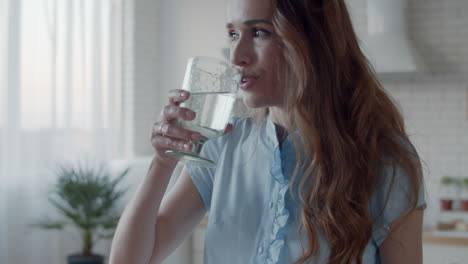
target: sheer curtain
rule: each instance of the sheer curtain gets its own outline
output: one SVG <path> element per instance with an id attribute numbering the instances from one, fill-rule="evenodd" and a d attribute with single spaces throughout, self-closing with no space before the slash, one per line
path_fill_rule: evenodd
<path id="1" fill-rule="evenodd" d="M 47 232 L 28 228 L 26 225 L 39 216 L 54 216 L 57 212 L 48 204 L 46 193 L 55 179 L 51 169 L 60 161 L 93 160 L 106 161 L 121 156 L 123 151 L 121 132 L 122 48 L 122 0 L 0 0 L 0 264 L 52 263 L 64 263 L 66 255 L 79 252 L 81 248 L 78 234 L 70 230 L 64 232 L 56 231 Z M 108 246 L 107 242 L 98 244 L 97 253 L 107 254 Z"/>

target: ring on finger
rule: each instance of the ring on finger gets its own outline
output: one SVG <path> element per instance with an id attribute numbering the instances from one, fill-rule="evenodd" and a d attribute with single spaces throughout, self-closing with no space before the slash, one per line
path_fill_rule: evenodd
<path id="1" fill-rule="evenodd" d="M 159 129 L 161 135 L 166 136 L 163 128 L 164 128 L 165 125 L 169 123 L 166 122 L 161 122 Z"/>

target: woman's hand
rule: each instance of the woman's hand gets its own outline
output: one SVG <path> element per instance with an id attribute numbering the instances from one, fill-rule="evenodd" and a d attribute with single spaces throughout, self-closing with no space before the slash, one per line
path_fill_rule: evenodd
<path id="1" fill-rule="evenodd" d="M 190 141 L 197 142 L 203 138 L 201 134 L 197 132 L 186 130 L 176 125 L 178 120 L 180 119 L 189 121 L 195 118 L 196 113 L 187 108 L 180 107 L 179 105 L 190 97 L 190 93 L 188 91 L 177 89 L 179 90 L 173 90 L 169 92 L 169 104 L 165 106 L 161 114 L 161 121 L 155 122 L 152 128 L 151 139 L 151 143 L 156 152 L 155 161 L 166 165 L 175 166 L 177 161 L 166 156 L 164 151 L 171 150 L 187 151 L 191 149 Z"/>

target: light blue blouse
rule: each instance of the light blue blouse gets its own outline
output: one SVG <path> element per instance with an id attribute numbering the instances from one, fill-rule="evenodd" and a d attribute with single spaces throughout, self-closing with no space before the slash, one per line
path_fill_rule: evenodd
<path id="1" fill-rule="evenodd" d="M 216 168 L 203 168 L 187 165 L 188 171 L 208 210 L 208 223 L 205 234 L 204 264 L 275 263 L 292 263 L 303 254 L 298 229 L 300 224 L 299 209 L 289 192 L 289 182 L 295 166 L 296 155 L 292 139 L 289 135 L 284 141 L 280 149 L 274 124 L 269 117 L 259 126 L 250 118 L 234 118 L 230 121 L 234 126 L 232 132 L 219 138 L 206 142 L 201 154 L 219 163 Z M 368 264 L 381 263 L 378 247 L 384 241 L 390 230 L 388 224 L 403 214 L 407 209 L 406 195 L 409 185 L 403 173 L 397 169 L 393 188 L 390 188 L 390 180 L 382 182 L 374 193 L 369 203 L 370 211 L 374 219 L 373 232 L 365 250 L 363 263 Z M 310 263 L 324 263 L 329 254 L 327 243 L 319 231 L 320 255 Z M 425 205 L 423 185 L 421 186 L 418 205 Z M 382 173 L 391 174 L 391 168 L 384 168 Z M 308 245 L 304 234 L 302 240 L 304 247 Z M 385 204 L 385 199 L 391 190 L 389 201 Z"/>

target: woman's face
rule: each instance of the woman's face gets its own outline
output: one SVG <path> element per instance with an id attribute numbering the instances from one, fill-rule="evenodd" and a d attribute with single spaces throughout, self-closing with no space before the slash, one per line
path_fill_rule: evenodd
<path id="1" fill-rule="evenodd" d="M 282 59 L 282 51 L 279 40 L 274 31 L 272 22 L 273 11 L 271 5 L 270 0 L 230 0 L 228 6 L 228 13 L 227 28 L 229 39 L 231 43 L 231 63 L 238 67 L 242 71 L 241 90 L 241 94 L 246 105 L 251 108 L 277 106 L 281 107 L 283 94 L 283 87 L 277 82 L 281 73 L 280 67 Z"/>

